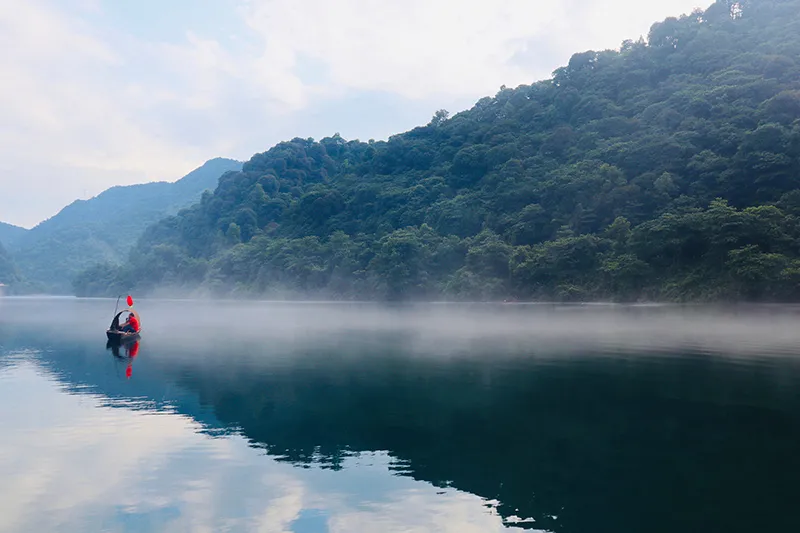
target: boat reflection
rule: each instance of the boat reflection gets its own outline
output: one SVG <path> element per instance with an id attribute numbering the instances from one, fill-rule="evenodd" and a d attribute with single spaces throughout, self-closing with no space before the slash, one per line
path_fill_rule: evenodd
<path id="1" fill-rule="evenodd" d="M 127 362 L 125 373 L 127 379 L 132 378 L 132 370 L 133 360 L 138 356 L 140 344 L 140 340 L 130 343 L 120 343 L 109 340 L 106 345 L 106 349 L 111 351 L 114 357 Z"/>

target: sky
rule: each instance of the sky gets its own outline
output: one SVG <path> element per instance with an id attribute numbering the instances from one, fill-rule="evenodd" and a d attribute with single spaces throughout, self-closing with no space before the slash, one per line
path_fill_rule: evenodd
<path id="1" fill-rule="evenodd" d="M 502 85 L 513 87 L 547 78 L 575 52 L 617 48 L 623 40 L 646 35 L 652 23 L 711 4 L 705 0 L 169 0 L 0 0 L 0 72 L 0 220 L 29 228 L 77 199 L 87 199 L 114 185 L 176 180 L 213 157 L 229 157 L 243 161 L 283 140 L 299 137 L 317 139 L 337 133 L 348 139 L 381 139 L 426 123 L 438 108 L 454 113 L 469 108 L 481 97 L 494 95 Z"/>

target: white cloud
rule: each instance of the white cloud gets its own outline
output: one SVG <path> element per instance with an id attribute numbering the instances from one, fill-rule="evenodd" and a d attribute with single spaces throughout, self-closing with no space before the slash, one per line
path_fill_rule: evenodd
<path id="1" fill-rule="evenodd" d="M 168 17 L 170 33 L 143 34 L 108 15 L 120 6 L 109 0 L 0 0 L 0 69 L 5 74 L 0 89 L 0 166 L 7 170 L 0 175 L 0 220 L 30 225 L 75 199 L 93 195 L 112 185 L 179 177 L 207 159 L 222 155 L 244 159 L 286 137 L 327 135 L 339 130 L 365 139 L 411 128 L 442 106 L 456 112 L 467 103 L 495 92 L 501 85 L 514 86 L 544 78 L 577 51 L 616 47 L 623 39 L 645 34 L 653 21 L 692 10 L 698 0 L 651 1 L 417 0 L 374 1 L 370 0 L 241 0 L 238 5 L 221 0 L 208 6 L 229 11 L 237 28 L 216 31 L 211 10 L 203 28 L 187 23 L 185 13 L 150 2 L 142 5 L 159 12 L 141 12 L 143 20 Z M 376 114 L 381 105 L 397 109 Z"/>
<path id="2" fill-rule="evenodd" d="M 250 6 L 247 19 L 250 26 L 265 38 L 265 56 L 280 58 L 277 66 L 291 72 L 300 56 L 306 56 L 322 62 L 329 74 L 329 82 L 334 89 L 378 90 L 398 93 L 409 98 L 423 98 L 435 93 L 461 95 L 496 89 L 500 80 L 522 81 L 528 78 L 509 61 L 520 45 L 517 41 L 542 29 L 560 11 L 556 3 L 543 10 L 528 0 L 509 0 L 491 3 L 484 0 L 449 1 L 433 0 L 408 0 L 392 3 L 363 0 L 343 0 L 338 2 L 277 0 L 255 2 Z"/>
<path id="3" fill-rule="evenodd" d="M 330 89 L 378 90 L 398 93 L 409 98 L 423 98 L 438 94 L 474 96 L 495 91 L 502 84 L 513 86 L 545 77 L 572 53 L 591 48 L 615 48 L 626 38 L 646 34 L 651 23 L 670 15 L 690 11 L 698 0 L 680 0 L 669 2 L 563 0 L 547 2 L 528 0 L 407 0 L 392 2 L 376 2 L 372 0 L 340 0 L 336 2 L 321 0 L 250 0 L 244 12 L 248 25 L 263 37 L 270 72 L 282 71 L 285 78 L 291 77 L 299 59 L 305 56 L 319 61 L 328 73 Z M 556 50 L 559 57 L 542 58 L 537 72 L 511 61 L 518 53 L 528 51 L 532 41 L 548 43 L 548 51 Z"/>
<path id="4" fill-rule="evenodd" d="M 178 177 L 198 161 L 202 162 L 201 149 L 162 142 L 136 115 L 148 99 L 137 98 L 124 74 L 129 59 L 98 36 L 92 28 L 80 19 L 32 1 L 3 0 L 0 4 L 0 47 L 11 52 L 0 55 L 0 69 L 4 74 L 0 90 L 0 156 L 5 171 L 0 178 L 0 219 L 5 219 L 9 210 L 14 216 L 10 221 L 29 224 L 49 213 L 39 206 L 50 208 L 54 199 L 62 206 L 78 197 L 99 192 L 118 181 L 127 182 L 146 181 L 171 176 Z"/>

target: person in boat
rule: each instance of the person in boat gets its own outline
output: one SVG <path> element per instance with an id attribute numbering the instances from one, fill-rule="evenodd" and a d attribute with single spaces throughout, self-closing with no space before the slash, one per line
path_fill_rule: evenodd
<path id="1" fill-rule="evenodd" d="M 127 321 L 120 326 L 120 331 L 127 333 L 135 333 L 139 331 L 139 323 L 136 317 L 132 312 L 128 316 Z"/>

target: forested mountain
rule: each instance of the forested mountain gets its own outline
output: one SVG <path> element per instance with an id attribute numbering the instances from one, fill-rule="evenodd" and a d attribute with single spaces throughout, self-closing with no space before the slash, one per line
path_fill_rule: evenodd
<path id="1" fill-rule="evenodd" d="M 0 222 L 0 242 L 8 246 L 13 246 L 16 242 L 24 237 L 28 230 L 23 228 L 2 222 Z"/>
<path id="2" fill-rule="evenodd" d="M 18 281 L 19 275 L 14 263 L 7 251 L 0 242 L 0 284 L 5 285 L 10 285 Z"/>
<path id="3" fill-rule="evenodd" d="M 239 171 L 242 163 L 228 159 L 217 158 L 209 161 L 175 183 L 163 182 L 113 187 L 89 200 L 78 200 L 63 209 L 56 215 L 26 232 L 14 242 L 7 243 L 22 273 L 27 280 L 38 283 L 42 291 L 69 292 L 71 281 L 77 273 L 95 263 L 106 262 L 113 264 L 123 262 L 146 227 L 198 201 L 203 190 L 215 188 L 219 177 L 227 171 Z"/>
<path id="4" fill-rule="evenodd" d="M 202 288 L 216 293 L 299 294 L 338 298 L 589 299 L 798 299 L 800 270 L 800 0 L 718 1 L 707 10 L 653 24 L 647 40 L 625 41 L 619 50 L 577 53 L 548 80 L 512 89 L 503 87 L 494 98 L 483 98 L 471 109 L 451 117 L 440 110 L 427 125 L 381 142 L 346 141 L 337 135 L 319 141 L 294 139 L 255 156 L 238 172 L 224 175 L 214 193 L 205 193 L 199 203 L 148 228 L 123 267 L 96 266 L 75 279 L 77 294 L 117 294 L 121 289 Z"/>

